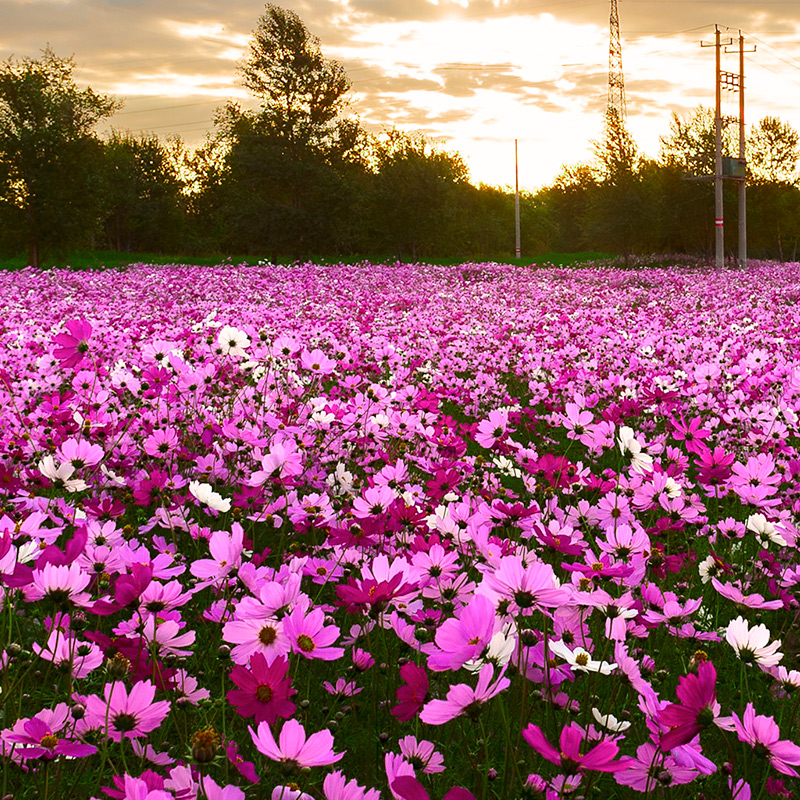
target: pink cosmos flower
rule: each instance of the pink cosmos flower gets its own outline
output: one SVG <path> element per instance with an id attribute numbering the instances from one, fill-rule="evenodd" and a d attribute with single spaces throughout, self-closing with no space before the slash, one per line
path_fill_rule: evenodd
<path id="1" fill-rule="evenodd" d="M 345 777 L 341 771 L 337 770 L 327 775 L 323 783 L 323 790 L 326 800 L 380 800 L 381 797 L 379 789 L 367 789 L 358 785 L 355 780 L 347 781 Z"/>
<path id="2" fill-rule="evenodd" d="M 750 745 L 758 756 L 766 758 L 775 769 L 784 774 L 798 778 L 798 772 L 792 768 L 800 764 L 800 747 L 788 740 L 779 740 L 780 730 L 773 718 L 755 714 L 753 703 L 748 703 L 741 719 L 735 713 L 730 717 L 720 721 L 725 729 L 735 731 L 741 741 Z"/>
<path id="3" fill-rule="evenodd" d="M 179 657 L 188 657 L 193 652 L 187 647 L 194 643 L 196 635 L 195 631 L 191 629 L 181 632 L 185 625 L 174 619 L 163 619 L 152 614 L 145 618 L 141 635 L 148 645 L 151 652 L 157 652 L 161 658 L 167 653 Z"/>
<path id="4" fill-rule="evenodd" d="M 354 681 L 347 681 L 341 677 L 337 679 L 335 685 L 328 681 L 324 681 L 322 685 L 327 692 L 333 695 L 341 697 L 351 697 L 363 691 L 363 687 L 358 687 Z"/>
<path id="5" fill-rule="evenodd" d="M 475 434 L 475 439 L 482 447 L 491 448 L 497 440 L 501 438 L 505 432 L 508 425 L 508 411 L 503 409 L 497 409 L 490 412 L 487 420 L 481 421 Z"/>
<path id="6" fill-rule="evenodd" d="M 442 772 L 445 770 L 443 755 L 436 750 L 432 742 L 425 740 L 418 741 L 414 735 L 408 735 L 399 740 L 399 745 L 402 755 L 416 769 L 421 769 L 424 773 L 431 774 Z"/>
<path id="7" fill-rule="evenodd" d="M 744 595 L 741 589 L 733 584 L 724 584 L 714 577 L 712 577 L 711 582 L 715 589 L 724 597 L 731 600 L 739 606 L 755 609 L 764 609 L 773 610 L 783 607 L 783 601 L 779 599 L 768 601 L 759 593 L 753 593 L 748 595 Z"/>
<path id="8" fill-rule="evenodd" d="M 481 706 L 510 685 L 510 680 L 504 677 L 505 666 L 500 672 L 494 684 L 490 683 L 494 674 L 494 666 L 490 663 L 485 663 L 480 671 L 478 681 L 475 689 L 466 684 L 460 684 L 450 687 L 446 700 L 432 700 L 423 708 L 420 714 L 420 720 L 433 725 L 441 725 L 461 715 L 473 717 L 481 710 Z"/>
<path id="9" fill-rule="evenodd" d="M 85 354 L 89 349 L 88 341 L 92 332 L 92 325 L 87 320 L 70 320 L 65 323 L 68 333 L 61 333 L 56 335 L 53 341 L 57 346 L 53 352 L 54 357 L 60 361 L 63 368 L 75 367 L 83 360 Z"/>
<path id="10" fill-rule="evenodd" d="M 299 604 L 283 620 L 284 632 L 291 645 L 292 651 L 299 654 L 308 659 L 320 659 L 328 661 L 334 660 L 343 656 L 344 648 L 331 646 L 339 636 L 339 628 L 334 625 L 325 626 L 325 612 L 320 608 L 314 608 L 307 615 Z"/>
<path id="11" fill-rule="evenodd" d="M 91 604 L 91 595 L 85 591 L 91 581 L 90 576 L 82 571 L 79 564 L 74 562 L 68 565 L 56 565 L 48 562 L 40 569 L 34 570 L 32 576 L 32 585 L 26 590 L 27 600 L 39 600 L 45 597 L 62 606 L 71 602 L 76 605 L 85 607 Z"/>
<path id="12" fill-rule="evenodd" d="M 362 610 L 370 614 L 373 618 L 378 616 L 395 598 L 405 596 L 416 589 L 416 584 L 408 584 L 403 581 L 403 574 L 397 573 L 389 581 L 377 581 L 373 579 L 358 579 L 351 576 L 346 584 L 339 584 L 336 588 L 336 594 L 340 599 L 336 604 L 346 606 L 348 613 L 355 613 Z"/>
<path id="13" fill-rule="evenodd" d="M 731 466 L 735 460 L 735 454 L 727 453 L 722 447 L 716 446 L 712 452 L 710 449 L 699 452 L 696 460 L 698 481 L 706 486 L 715 488 L 724 485 L 732 473 Z"/>
<path id="14" fill-rule="evenodd" d="M 344 752 L 337 754 L 333 752 L 333 734 L 328 730 L 322 730 L 306 738 L 304 726 L 290 718 L 283 726 L 277 743 L 267 722 L 260 722 L 256 731 L 248 727 L 255 746 L 264 755 L 289 767 L 308 767 L 323 766 L 337 762 L 343 757 Z"/>
<path id="15" fill-rule="evenodd" d="M 327 375 L 332 373 L 335 369 L 336 365 L 336 361 L 330 358 L 322 351 L 318 347 L 310 351 L 305 349 L 301 352 L 300 361 L 302 368 L 306 369 L 318 375 Z"/>
<path id="16" fill-rule="evenodd" d="M 123 738 L 133 738 L 142 736 L 159 727 L 169 711 L 170 702 L 162 700 L 154 702 L 155 687 L 148 679 L 134 684 L 129 694 L 122 682 L 106 684 L 102 698 L 92 695 L 86 698 L 86 713 L 85 720 L 89 728 L 98 728 L 115 742 L 121 742 Z"/>
<path id="17" fill-rule="evenodd" d="M 528 744 L 545 758 L 560 767 L 565 774 L 571 775 L 588 770 L 607 772 L 616 772 L 626 768 L 627 760 L 613 761 L 619 750 L 616 743 L 608 739 L 602 741 L 583 755 L 580 754 L 580 746 L 584 737 L 580 727 L 574 723 L 563 728 L 560 737 L 560 748 L 556 749 L 546 738 L 540 728 L 532 723 L 521 733 Z"/>
<path id="18" fill-rule="evenodd" d="M 100 665 L 104 659 L 102 651 L 94 643 L 78 641 L 77 637 L 70 631 L 64 631 L 59 628 L 54 628 L 49 634 L 46 647 L 42 648 L 36 641 L 32 645 L 32 649 L 39 657 L 52 662 L 60 670 L 68 670 L 74 678 L 84 678 Z"/>
<path id="19" fill-rule="evenodd" d="M 488 595 L 495 605 L 504 599 L 510 600 L 509 613 L 514 614 L 521 612 L 525 615 L 531 615 L 533 611 L 556 607 L 567 602 L 569 595 L 567 591 L 559 587 L 552 566 L 538 561 L 526 567 L 520 556 L 502 556 L 497 560 L 496 569 L 486 573 L 479 589 L 479 593 Z"/>
<path id="20" fill-rule="evenodd" d="M 745 466 L 736 461 L 732 466 L 731 487 L 743 501 L 761 507 L 768 507 L 777 505 L 779 501 L 773 498 L 782 479 L 781 475 L 775 471 L 775 463 L 771 455 L 763 453 L 749 458 Z"/>
<path id="21" fill-rule="evenodd" d="M 676 693 L 682 705 L 671 704 L 661 711 L 658 722 L 670 727 L 670 731 L 661 737 L 660 748 L 665 752 L 690 741 L 704 728 L 719 718 L 720 706 L 716 699 L 716 671 L 711 661 L 701 661 L 698 666 L 697 675 L 689 674 L 680 678 Z"/>
<path id="22" fill-rule="evenodd" d="M 428 666 L 433 671 L 456 670 L 472 659 L 478 658 L 489 644 L 495 631 L 497 619 L 492 601 L 484 595 L 476 594 L 470 603 L 462 607 L 455 618 L 449 618 L 437 629 L 433 645 L 423 649 L 428 653 Z"/>
<path id="23" fill-rule="evenodd" d="M 143 444 L 143 448 L 148 455 L 158 458 L 167 458 L 177 449 L 180 443 L 180 439 L 178 433 L 174 428 L 169 427 L 167 428 L 154 430 L 145 440 Z"/>
<path id="24" fill-rule="evenodd" d="M 357 497 L 353 502 L 353 514 L 356 518 L 363 519 L 372 516 L 379 516 L 385 513 L 395 501 L 395 494 L 393 489 L 388 486 L 376 486 L 365 489 L 362 497 Z"/>
<path id="25" fill-rule="evenodd" d="M 73 757 L 85 757 L 98 752 L 94 746 L 55 735 L 65 728 L 70 720 L 70 710 L 66 703 L 60 703 L 53 710 L 45 709 L 29 719 L 18 719 L 12 729 L 6 729 L 0 733 L 0 740 L 3 744 L 13 746 L 13 760 L 37 759 L 52 760 L 61 755 Z"/>
<path id="26" fill-rule="evenodd" d="M 75 469 L 80 469 L 84 467 L 97 465 L 103 459 L 104 455 L 103 449 L 100 445 L 92 443 L 86 440 L 66 439 L 59 447 L 56 452 L 61 462 L 68 463 Z"/>
<path id="27" fill-rule="evenodd" d="M 231 652 L 231 657 L 235 664 L 247 664 L 251 655 L 257 652 L 261 653 L 270 661 L 277 656 L 286 655 L 291 649 L 290 641 L 284 632 L 282 622 L 269 617 L 238 619 L 223 624 L 223 640 L 236 645 Z"/>
<path id="28" fill-rule="evenodd" d="M 680 422 L 673 417 L 669 418 L 674 431 L 673 436 L 676 440 L 685 441 L 687 451 L 696 454 L 700 454 L 708 450 L 701 440 L 711 436 L 712 431 L 701 427 L 702 425 L 702 419 L 698 417 L 692 419 L 687 423 L 682 413 L 680 413 Z"/>
<path id="29" fill-rule="evenodd" d="M 698 777 L 698 770 L 679 765 L 674 757 L 660 753 L 658 749 L 653 743 L 645 743 L 637 748 L 636 757 L 627 759 L 624 763 L 624 768 L 616 773 L 614 777 L 618 784 L 630 787 L 636 791 L 643 792 L 653 791 L 657 788 L 689 783 Z"/>
<path id="30" fill-rule="evenodd" d="M 296 442 L 290 438 L 286 438 L 281 441 L 274 441 L 268 454 L 261 459 L 261 469 L 252 474 L 249 483 L 251 487 L 262 486 L 277 470 L 278 478 L 283 479 L 299 475 L 303 473 L 303 454 L 298 450 Z"/>
<path id="31" fill-rule="evenodd" d="M 221 531 L 215 531 L 211 536 L 209 543 L 209 548 L 212 558 L 193 561 L 190 567 L 191 574 L 200 579 L 206 584 L 215 583 L 225 578 L 240 566 L 244 547 L 244 531 L 239 523 L 233 523 L 231 532 Z"/>

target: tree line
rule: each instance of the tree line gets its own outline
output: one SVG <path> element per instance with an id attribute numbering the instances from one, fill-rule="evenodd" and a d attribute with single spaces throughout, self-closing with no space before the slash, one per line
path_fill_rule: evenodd
<path id="1" fill-rule="evenodd" d="M 190 255 L 229 251 L 279 261 L 315 258 L 506 259 L 514 253 L 514 191 L 471 183 L 465 161 L 420 136 L 392 130 L 375 137 L 346 113 L 350 81 L 341 65 L 323 56 L 320 44 L 295 13 L 267 4 L 239 70 L 245 85 L 260 103 L 254 111 L 229 101 L 216 115 L 214 133 L 196 150 L 179 140 L 117 131 L 102 139 L 94 129 L 121 107 L 114 99 L 76 85 L 73 62 L 46 49 L 39 58 L 10 59 L 0 64 L 0 251 L 10 256 L 24 251 L 33 266 L 77 248 Z M 529 254 L 591 250 L 620 254 L 677 253 L 711 254 L 714 243 L 713 183 L 696 179 L 714 172 L 714 112 L 701 107 L 686 119 L 674 114 L 657 159 L 641 157 L 622 119 L 610 114 L 591 163 L 566 166 L 550 186 L 520 196 L 523 251 Z M 751 255 L 794 260 L 800 238 L 800 188 L 797 171 L 800 137 L 788 124 L 769 116 L 751 128 L 748 138 L 748 242 Z M 726 187 L 726 217 L 736 220 L 737 192 L 731 181 Z M 734 155 L 733 129 L 725 127 L 725 152 Z M 728 224 L 726 245 L 736 251 L 736 225 Z"/>

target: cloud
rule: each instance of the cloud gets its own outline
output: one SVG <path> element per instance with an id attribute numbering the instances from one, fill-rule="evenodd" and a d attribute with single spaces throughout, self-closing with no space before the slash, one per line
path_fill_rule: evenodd
<path id="1" fill-rule="evenodd" d="M 343 63 L 353 83 L 352 109 L 372 131 L 393 126 L 422 130 L 462 150 L 476 177 L 491 183 L 493 168 L 499 176 L 507 167 L 509 141 L 516 137 L 539 155 L 528 159 L 521 180 L 539 184 L 553 175 L 561 163 L 584 158 L 601 129 L 606 99 L 608 52 L 608 4 L 578 0 L 283 0 L 320 40 L 325 54 Z M 49 42 L 59 56 L 75 54 L 79 78 L 100 91 L 125 94 L 126 108 L 111 121 L 116 127 L 184 135 L 187 141 L 200 141 L 211 126 L 215 109 L 231 97 L 253 106 L 235 71 L 265 6 L 246 0 L 91 0 L 5 0 L 0 42 L 0 57 L 34 55 Z M 713 50 L 700 48 L 699 40 L 712 41 L 714 20 L 744 31 L 759 50 L 747 56 L 748 114 L 753 121 L 773 112 L 800 128 L 800 115 L 794 102 L 800 83 L 800 3 L 698 2 L 666 0 L 645 3 L 619 2 L 629 124 L 641 147 L 653 153 L 668 128 L 671 111 L 686 115 L 700 103 L 713 104 Z"/>

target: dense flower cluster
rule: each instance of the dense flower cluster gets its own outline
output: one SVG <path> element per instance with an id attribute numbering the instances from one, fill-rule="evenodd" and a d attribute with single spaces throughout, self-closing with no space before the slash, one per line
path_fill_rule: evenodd
<path id="1" fill-rule="evenodd" d="M 3 319 L 0 325 L 0 753 L 3 789 L 19 797 L 105 797 L 155 800 L 467 798 L 626 796 L 631 792 L 693 797 L 793 796 L 800 759 L 797 691 L 800 480 L 800 265 L 753 264 L 746 272 L 698 268 L 533 270 L 490 264 L 428 265 L 146 266 L 108 272 L 35 271 L 0 274 Z"/>

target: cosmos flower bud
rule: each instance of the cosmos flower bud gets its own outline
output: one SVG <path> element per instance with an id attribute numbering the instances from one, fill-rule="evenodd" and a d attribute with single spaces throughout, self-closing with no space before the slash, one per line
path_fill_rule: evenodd
<path id="1" fill-rule="evenodd" d="M 211 727 L 198 730 L 191 737 L 192 751 L 191 749 L 193 759 L 198 763 L 208 763 L 212 761 L 216 755 L 217 749 L 220 743 L 220 738 L 216 731 Z"/>

